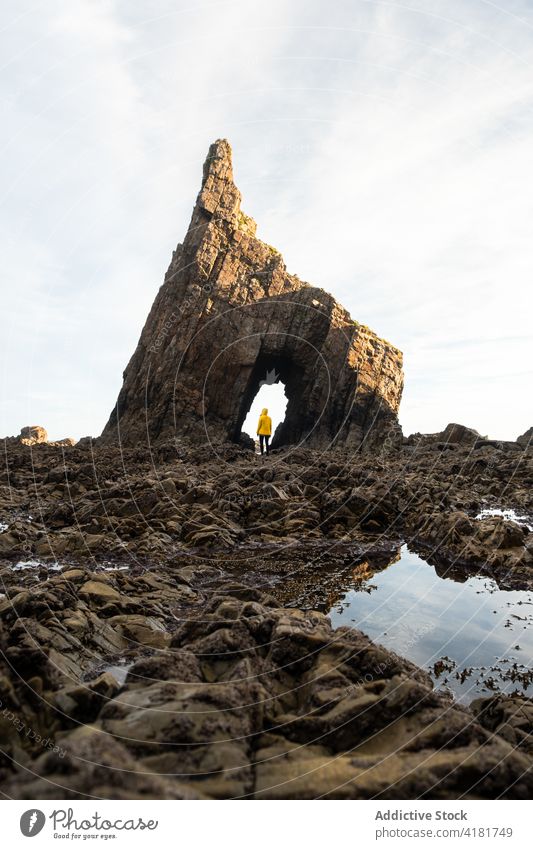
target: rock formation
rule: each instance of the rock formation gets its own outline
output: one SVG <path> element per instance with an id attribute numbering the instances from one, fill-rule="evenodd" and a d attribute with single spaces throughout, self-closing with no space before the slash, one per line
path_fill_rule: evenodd
<path id="1" fill-rule="evenodd" d="M 18 437 L 21 443 L 27 445 L 32 445 L 46 443 L 48 439 L 47 431 L 42 427 L 37 425 L 27 426 L 22 428 L 19 437 Z"/>
<path id="2" fill-rule="evenodd" d="M 138 346 L 125 371 L 123 387 L 102 435 L 103 443 L 119 441 L 131 445 L 184 436 L 194 442 L 239 442 L 243 422 L 262 381 L 282 380 L 288 399 L 286 418 L 275 433 L 274 446 L 305 440 L 325 447 L 335 442 L 351 448 L 383 442 L 385 436 L 400 437 L 397 415 L 403 386 L 402 353 L 356 321 L 329 294 L 287 273 L 281 254 L 255 237 L 256 223 L 239 209 L 241 196 L 233 181 L 230 145 L 223 139 L 212 144 L 204 167 L 202 184 L 184 243 L 178 245 L 142 332 Z"/>
<path id="3" fill-rule="evenodd" d="M 415 433 L 406 438 L 406 444 L 416 445 L 429 444 L 445 444 L 451 446 L 456 445 L 468 445 L 472 446 L 484 442 L 492 442 L 484 437 L 476 430 L 457 423 L 449 423 L 443 431 L 427 434 Z"/>
<path id="4" fill-rule="evenodd" d="M 533 437 L 533 427 L 531 427 L 516 439 L 517 443 L 523 448 L 527 448 L 532 445 Z"/>
<path id="5" fill-rule="evenodd" d="M 47 432 L 44 427 L 37 425 L 23 427 L 18 437 L 14 438 L 17 442 L 30 447 L 37 445 L 49 445 L 59 447 L 73 447 L 77 441 L 69 437 L 54 441 L 49 441 Z M 13 439 L 12 437 L 7 437 L 6 440 Z"/>

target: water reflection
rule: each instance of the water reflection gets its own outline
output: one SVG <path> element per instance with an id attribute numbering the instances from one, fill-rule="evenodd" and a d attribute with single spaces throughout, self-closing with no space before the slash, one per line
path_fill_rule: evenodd
<path id="1" fill-rule="evenodd" d="M 530 592 L 500 590 L 494 582 L 486 578 L 461 576 L 461 584 L 448 573 L 443 577 L 423 559 L 403 545 L 400 559 L 392 566 L 359 579 L 329 611 L 333 626 L 349 625 L 365 632 L 374 640 L 408 658 L 431 673 L 437 686 L 450 688 L 457 699 L 466 702 L 481 695 L 488 695 L 495 689 L 507 692 L 533 692 L 530 662 L 533 650 L 533 596 Z"/>

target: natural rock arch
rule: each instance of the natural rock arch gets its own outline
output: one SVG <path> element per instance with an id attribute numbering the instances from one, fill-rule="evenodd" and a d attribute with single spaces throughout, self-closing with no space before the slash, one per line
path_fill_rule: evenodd
<path id="1" fill-rule="evenodd" d="M 285 385 L 288 403 L 285 421 L 275 434 L 274 445 L 293 444 L 302 440 L 325 447 L 338 443 L 354 448 L 382 441 L 385 434 L 400 434 L 397 416 L 403 386 L 402 353 L 356 321 L 331 295 L 287 273 L 281 254 L 255 237 L 256 223 L 240 211 L 240 194 L 233 181 L 230 145 L 223 139 L 212 144 L 204 167 L 202 185 L 184 243 L 178 245 L 142 332 L 137 348 L 125 371 L 122 389 L 102 435 L 103 442 L 119 440 L 129 445 L 184 436 L 195 442 L 237 441 L 245 417 L 262 379 L 274 368 Z"/>

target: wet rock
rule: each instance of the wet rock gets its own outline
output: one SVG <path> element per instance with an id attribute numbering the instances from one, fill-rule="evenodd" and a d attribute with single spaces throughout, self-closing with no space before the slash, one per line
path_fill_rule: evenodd
<path id="1" fill-rule="evenodd" d="M 471 709 L 483 727 L 503 738 L 515 748 L 519 748 L 529 755 L 533 755 L 533 699 L 522 696 L 508 696 L 499 694 L 488 698 L 477 699 L 472 702 Z"/>
<path id="2" fill-rule="evenodd" d="M 480 720 L 433 689 L 429 675 L 392 652 L 373 644 L 363 633 L 349 628 L 332 629 L 327 618 L 313 611 L 279 608 L 271 597 L 243 584 L 228 584 L 210 597 L 196 612 L 191 607 L 162 654 L 154 645 L 128 645 L 136 658 L 122 687 L 109 672 L 77 685 L 61 676 L 77 677 L 72 658 L 84 664 L 86 636 L 79 647 L 66 641 L 61 652 L 51 648 L 49 657 L 60 674 L 56 680 L 46 671 L 39 688 L 56 708 L 54 740 L 61 752 L 31 753 L 31 770 L 15 766 L 4 787 L 12 798 L 78 798 L 84 794 L 106 798 L 317 798 L 412 798 L 428 795 L 435 798 L 528 798 L 530 751 L 526 741 L 531 722 L 528 702 L 519 704 L 522 712 L 518 723 L 506 705 L 476 711 Z M 173 584 L 161 576 L 147 575 L 145 587 L 152 617 L 119 615 L 104 621 L 114 634 L 137 626 L 157 634 L 161 619 L 154 614 L 162 588 Z M 86 615 L 93 641 L 103 628 L 95 612 L 83 609 L 65 615 L 61 623 Z M 55 639 L 51 619 L 34 632 L 43 645 Z M 21 701 L 7 673 L 2 690 L 14 705 Z M 13 634 L 19 653 L 22 630 Z M 58 594 L 64 576 L 54 578 Z M 125 771 L 119 783 L 112 776 Z M 131 579 L 122 575 L 124 588 Z"/>
<path id="3" fill-rule="evenodd" d="M 28 799 L 83 799 L 87 796 L 108 799 L 199 799 L 203 796 L 193 787 L 182 784 L 179 780 L 170 780 L 163 777 L 147 774 L 122 744 L 100 730 L 89 725 L 81 727 L 76 731 L 58 740 L 59 753 L 49 752 L 43 754 L 32 764 L 33 774 L 25 772 L 13 776 L 4 784 L 4 790 L 11 798 Z M 117 772 L 121 777 L 117 782 Z"/>
<path id="4" fill-rule="evenodd" d="M 432 547 L 432 554 L 455 563 L 476 565 L 477 571 L 496 577 L 501 576 L 508 584 L 525 587 L 533 586 L 533 553 L 531 549 L 528 529 L 516 523 L 497 516 L 475 521 L 459 510 L 458 512 L 433 512 L 421 522 L 416 517 L 410 528 L 414 541 Z"/>
<path id="5" fill-rule="evenodd" d="M 81 596 L 87 596 L 91 599 L 99 603 L 105 603 L 109 601 L 118 601 L 121 597 L 119 592 L 108 584 L 100 581 L 95 581 L 91 580 L 83 584 L 79 591 Z"/>
<path id="6" fill-rule="evenodd" d="M 493 741 L 492 746 L 464 747 L 433 752 L 401 750 L 391 752 L 382 738 L 376 736 L 373 745 L 357 747 L 347 755 L 335 756 L 324 752 L 320 746 L 295 747 L 288 751 L 286 741 L 257 751 L 255 798 L 280 799 L 307 799 L 324 798 L 347 799 L 411 799 L 425 797 L 436 799 L 461 798 L 495 798 L 498 794 L 498 787 L 506 784 L 508 778 L 506 759 L 513 756 L 512 749 L 502 741 Z M 512 798 L 527 798 L 529 783 L 526 775 L 517 776 L 518 785 L 511 793 Z M 528 769 L 526 760 L 516 756 L 511 770 Z M 462 794 L 458 794 L 457 783 L 462 771 L 466 786 Z"/>
<path id="7" fill-rule="evenodd" d="M 109 618 L 108 623 L 126 638 L 134 643 L 143 646 L 150 646 L 156 648 L 162 648 L 169 644 L 170 640 L 170 635 L 165 629 L 160 621 L 153 617 L 137 615 L 120 615 Z"/>
<path id="8" fill-rule="evenodd" d="M 154 683 L 164 681 L 172 681 L 176 683 L 193 682 L 202 682 L 203 674 L 198 660 L 190 650 L 181 650 L 174 648 L 171 652 L 154 654 L 155 655 L 137 660 L 128 672 L 126 682 L 130 688 L 145 686 L 149 683 Z"/>
<path id="9" fill-rule="evenodd" d="M 54 695 L 54 703 L 66 716 L 84 723 L 89 723 L 93 721 L 107 701 L 115 696 L 121 688 L 112 673 L 106 672 L 92 681 L 72 687 L 67 687 L 60 690 Z"/>

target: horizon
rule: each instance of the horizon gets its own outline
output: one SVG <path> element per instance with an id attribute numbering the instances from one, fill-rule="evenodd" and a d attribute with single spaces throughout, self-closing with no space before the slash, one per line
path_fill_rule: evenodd
<path id="1" fill-rule="evenodd" d="M 6 63 L 1 85 L 6 119 L 4 166 L 7 188 L 0 209 L 5 237 L 4 268 L 2 434 L 16 436 L 24 425 L 41 424 L 51 440 L 100 434 L 116 402 L 122 378 L 177 242 L 185 236 L 210 141 L 226 136 L 232 145 L 235 182 L 242 195 L 242 209 L 257 221 L 259 238 L 280 250 L 289 272 L 331 293 L 360 322 L 404 352 L 405 385 L 399 418 L 404 434 L 441 432 L 450 421 L 460 423 L 494 439 L 514 440 L 533 424 L 530 304 L 532 178 L 529 161 L 533 128 L 529 5 L 513 1 L 505 11 L 482 2 L 432 2 L 425 10 L 380 3 L 354 5 L 342 0 L 324 21 L 320 2 L 286 4 L 277 0 L 259 13 L 240 2 L 211 4 L 209 18 L 198 9 L 141 3 L 134 8 L 77 1 L 10 17 L 2 34 Z M 199 42 L 206 50 L 198 61 Z"/>

